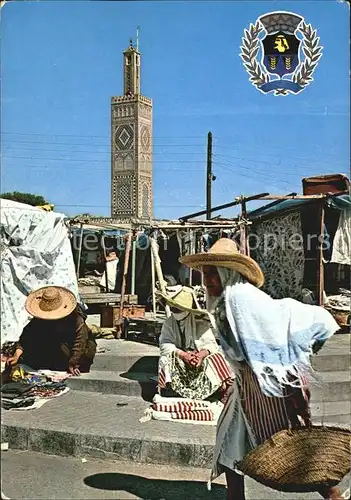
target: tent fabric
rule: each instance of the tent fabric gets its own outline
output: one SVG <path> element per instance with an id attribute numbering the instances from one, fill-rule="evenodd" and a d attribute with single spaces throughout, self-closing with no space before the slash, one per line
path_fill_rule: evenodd
<path id="1" fill-rule="evenodd" d="M 297 210 L 302 206 L 310 203 L 314 203 L 317 199 L 287 199 L 274 204 L 270 203 L 259 208 L 257 210 L 249 211 L 247 215 L 250 220 L 253 220 L 257 218 L 275 214 L 280 212 L 284 210 L 293 209 Z M 336 195 L 329 198 L 327 202 L 330 207 L 342 210 L 343 209 L 351 206 L 351 195 Z"/>
<path id="2" fill-rule="evenodd" d="M 78 300 L 78 286 L 72 252 L 64 215 L 59 213 L 49 212 L 27 205 L 7 200 L 1 199 L 0 223 L 1 269 L 1 342 L 10 341 L 17 341 L 24 327 L 31 319 L 25 309 L 26 298 L 31 291 L 47 285 L 54 285 L 66 287 L 73 292 Z"/>

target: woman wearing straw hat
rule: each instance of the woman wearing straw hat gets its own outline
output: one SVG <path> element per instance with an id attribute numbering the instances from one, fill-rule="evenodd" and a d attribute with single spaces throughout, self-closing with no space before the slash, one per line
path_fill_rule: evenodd
<path id="1" fill-rule="evenodd" d="M 185 286 L 168 287 L 167 294 L 160 293 L 161 298 L 169 305 L 172 313 L 163 324 L 159 341 L 160 348 L 159 371 L 159 390 L 163 396 L 179 396 L 192 399 L 206 399 L 220 389 L 219 397 L 225 398 L 225 390 L 232 379 L 232 374 L 229 366 L 219 350 L 207 312 L 200 308 L 193 289 Z"/>
<path id="2" fill-rule="evenodd" d="M 26 326 L 21 335 L 14 355 L 7 360 L 8 365 L 15 365 L 20 361 L 34 369 L 46 369 L 70 372 L 73 375 L 78 375 L 82 372 L 88 372 L 95 356 L 96 348 L 96 342 L 85 322 L 85 315 L 77 304 L 76 298 L 72 292 L 62 287 L 54 286 L 47 286 L 31 292 L 27 299 L 25 305 L 27 312 L 34 317 Z"/>
<path id="3" fill-rule="evenodd" d="M 235 378 L 231 394 L 219 419 L 211 480 L 225 472 L 228 486 L 228 499 L 245 500 L 244 479 L 239 466 L 248 453 L 279 431 L 303 423 L 310 426 L 309 399 L 304 377 L 311 371 L 310 362 L 311 349 L 315 343 L 322 344 L 340 328 L 331 315 L 322 307 L 307 305 L 292 299 L 275 300 L 259 289 L 264 284 L 264 276 L 259 266 L 252 258 L 239 254 L 236 244 L 231 239 L 221 238 L 207 252 L 180 257 L 180 262 L 202 272 L 207 292 L 207 308 L 213 315 L 224 353 L 235 374 Z M 319 491 L 324 498 L 340 499 L 340 491 L 337 487 L 320 486 Z"/>

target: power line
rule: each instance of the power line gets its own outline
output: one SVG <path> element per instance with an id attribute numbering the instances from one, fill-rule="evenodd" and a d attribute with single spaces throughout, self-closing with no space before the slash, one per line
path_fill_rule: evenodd
<path id="1" fill-rule="evenodd" d="M 0 133 L 4 134 L 2 135 L 28 136 L 26 135 L 33 136 L 48 136 L 53 137 L 51 136 L 60 137 L 75 137 L 92 138 L 96 138 L 109 139 L 109 136 L 89 135 L 66 134 L 56 134 L 34 133 L 26 133 L 10 132 L 4 131 Z M 171 139 L 203 139 L 203 136 L 154 136 L 154 138 Z"/>
<path id="2" fill-rule="evenodd" d="M 297 157 L 286 155 L 286 151 L 292 151 L 298 153 L 306 153 L 311 155 L 315 155 L 316 150 L 312 152 L 305 150 L 293 148 L 287 148 L 282 146 L 283 153 L 269 153 L 265 151 L 260 151 L 258 153 L 272 156 L 276 156 L 281 154 L 285 157 L 293 158 L 298 159 L 302 159 L 301 157 Z M 257 149 L 251 148 L 247 148 L 240 146 L 238 147 L 234 145 L 227 145 L 215 144 L 217 150 L 218 149 L 243 150 L 246 151 L 254 151 L 255 154 L 257 154 Z M 338 154 L 321 151 L 319 152 L 325 156 L 339 156 Z M 269 145 L 268 148 L 273 149 L 280 151 L 279 148 L 274 148 L 274 146 Z M 267 146 L 265 143 L 264 145 L 265 149 Z M 319 161 L 318 159 L 314 161 Z M 255 141 L 256 143 L 256 138 Z"/>
<path id="3" fill-rule="evenodd" d="M 106 171 L 112 171 L 109 167 L 102 168 L 94 167 L 88 169 L 84 166 L 81 167 L 77 166 L 65 166 L 59 165 L 61 166 L 47 165 L 30 165 L 12 165 L 6 168 L 13 168 L 24 169 L 28 168 L 35 169 L 55 169 L 56 173 L 58 168 L 61 170 L 73 170 Z M 172 167 L 166 169 L 158 170 L 154 171 L 154 174 L 158 174 L 164 172 L 172 171 L 177 172 L 203 172 L 203 169 L 192 169 L 188 168 L 184 169 L 177 169 Z M 3 167 L 3 171 L 5 170 Z"/>
<path id="4" fill-rule="evenodd" d="M 277 186 L 279 185 L 275 184 L 274 183 L 273 185 L 272 180 L 277 177 L 270 177 L 264 174 L 265 173 L 260 171 L 256 172 L 255 170 L 255 178 L 257 178 L 264 181 L 264 182 L 268 182 L 273 186 L 279 187 Z M 216 163 L 216 167 L 217 166 L 231 172 L 231 173 L 239 176 L 244 177 L 247 179 L 251 177 L 248 176 L 241 172 L 239 172 L 221 164 Z M 279 181 L 280 184 L 284 184 L 288 186 L 293 186 L 294 184 L 290 182 L 282 180 Z M 249 170 L 252 174 L 252 169 L 240 165 L 236 165 L 236 168 L 240 168 L 245 170 Z"/>
<path id="5" fill-rule="evenodd" d="M 77 150 L 55 149 L 32 148 L 25 147 L 20 149 L 20 151 L 37 151 L 44 152 L 75 153 L 101 154 L 110 155 L 111 153 L 111 149 L 105 151 Z M 179 154 L 204 154 L 204 151 L 192 152 L 194 151 L 188 152 L 190 151 L 184 152 L 176 151 L 171 153 L 172 155 Z M 19 149 L 15 146 L 5 146 L 5 148 L 10 150 L 14 150 L 18 151 Z M 153 151 L 153 155 L 166 154 L 161 151 L 157 152 Z M 176 147 L 180 147 L 179 145 Z M 166 146 L 161 146 L 164 147 Z"/>
<path id="6" fill-rule="evenodd" d="M 76 153 L 97 154 L 102 154 L 111 155 L 111 149 L 109 148 L 105 151 L 80 150 L 56 149 L 34 148 L 20 148 L 20 151 L 36 151 L 44 153 L 50 152 L 54 152 L 70 154 Z M 273 163 L 269 161 L 248 158 L 246 157 L 231 155 L 224 155 L 216 152 L 215 156 L 230 159 L 236 159 L 253 163 L 260 163 L 269 165 L 271 167 L 277 165 L 282 165 L 281 161 Z M 205 149 L 205 145 L 175 145 L 154 145 L 154 147 L 162 148 L 175 147 L 203 147 L 204 149 L 200 151 L 175 151 L 170 154 L 175 155 L 181 155 L 186 154 L 195 155 L 204 154 Z M 300 161 L 318 162 L 318 164 L 329 164 L 329 162 L 307 158 L 300 158 L 288 156 L 286 157 L 296 159 Z M 108 145 L 99 145 L 101 146 L 91 145 L 62 143 L 49 143 L 54 145 L 66 145 L 74 147 L 78 146 L 105 147 Z M 12 149 L 18 151 L 17 146 L 8 146 L 3 145 L 4 149 L 8 150 L 10 154 Z M 153 151 L 153 156 L 167 154 L 163 151 Z M 305 167 L 297 165 L 292 165 L 293 169 L 305 170 Z M 27 140 L 26 143 L 37 144 Z M 285 172 L 286 174 L 291 175 L 291 171 L 290 173 Z M 107 162 L 111 160 L 103 160 Z M 339 160 L 338 163 L 343 164 Z M 13 157 L 19 158 L 16 156 L 10 156 Z M 84 159 L 84 161 L 90 161 L 85 159 Z M 48 143 L 41 143 L 44 144 L 50 144 Z M 274 154 L 268 153 L 268 154 L 272 155 Z M 41 157 L 36 159 L 42 159 Z"/>
<path id="7" fill-rule="evenodd" d="M 99 147 L 111 147 L 111 139 L 109 139 L 109 142 L 105 144 L 97 144 L 75 143 L 64 142 L 50 141 L 40 141 L 18 140 L 13 140 L 5 139 L 6 143 L 13 143 L 34 144 L 32 145 L 39 144 L 45 144 L 75 146 Z M 171 143 L 173 144 L 153 144 L 154 147 L 205 147 L 206 145 L 205 143 L 199 144 L 177 144 Z"/>
<path id="8" fill-rule="evenodd" d="M 277 170 L 272 169 L 272 165 L 272 164 L 268 164 L 270 165 L 270 169 L 260 170 L 258 168 L 250 167 L 244 167 L 249 170 L 260 171 L 264 173 L 270 173 L 278 175 L 286 175 L 291 176 L 306 175 L 306 171 L 309 167 L 315 169 L 316 167 L 315 166 L 307 165 L 299 167 L 300 166 L 292 165 L 284 165 L 285 167 L 289 167 L 289 166 L 296 171 L 298 172 L 295 173 L 290 171 L 288 172 L 284 170 L 281 169 Z M 223 161 L 227 162 L 227 164 L 235 166 L 239 165 L 235 162 L 225 159 L 221 161 Z M 260 164 L 260 161 L 256 162 Z M 215 155 L 216 157 L 219 155 Z M 273 166 L 275 166 L 275 164 L 273 164 Z"/>
<path id="9" fill-rule="evenodd" d="M 2 158 L 11 159 L 28 159 L 32 160 L 55 161 L 62 161 L 66 162 L 69 161 L 74 162 L 97 163 L 110 163 L 111 160 L 91 160 L 84 159 L 62 158 L 48 158 L 44 157 L 24 156 L 9 156 L 3 155 Z M 157 160 L 152 163 L 165 163 L 169 164 L 188 163 L 203 163 L 203 160 L 179 160 L 175 162 L 163 160 Z"/>
<path id="10" fill-rule="evenodd" d="M 285 161 L 282 165 L 282 162 L 277 163 L 263 160 L 246 158 L 232 155 L 231 156 L 219 154 L 216 153 L 216 156 L 222 158 L 236 159 L 254 163 L 260 163 L 269 165 L 270 167 L 275 166 L 283 165 L 284 166 L 290 166 Z M 330 162 L 325 162 L 321 161 L 302 158 L 298 158 L 298 160 L 303 161 L 314 161 L 318 162 L 318 164 L 328 163 L 329 166 Z M 301 170 L 305 170 L 306 166 L 295 165 L 291 165 L 296 171 L 296 169 Z M 294 158 L 292 157 L 287 157 L 290 158 Z"/>

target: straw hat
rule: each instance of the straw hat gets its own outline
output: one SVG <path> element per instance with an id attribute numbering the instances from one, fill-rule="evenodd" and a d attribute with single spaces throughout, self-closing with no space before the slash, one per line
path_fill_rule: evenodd
<path id="1" fill-rule="evenodd" d="M 258 287 L 262 286 L 264 282 L 264 276 L 262 271 L 258 264 L 251 258 L 245 255 L 239 253 L 236 243 L 232 240 L 228 238 L 221 238 L 205 253 L 199 253 L 181 257 L 178 261 L 192 268 L 201 271 L 203 266 L 209 266 L 222 267 L 236 270 L 248 280 L 249 282 Z"/>
<path id="2" fill-rule="evenodd" d="M 77 304 L 76 298 L 72 292 L 65 288 L 57 286 L 46 286 L 30 293 L 26 300 L 25 307 L 28 313 L 36 318 L 50 320 L 55 320 L 63 318 L 69 315 L 75 308 Z"/>
<path id="3" fill-rule="evenodd" d="M 158 295 L 165 300 L 168 305 L 172 308 L 176 308 L 183 311 L 186 311 L 198 314 L 206 314 L 206 310 L 202 309 L 199 305 L 194 292 L 192 288 L 179 285 L 181 286 L 167 288 L 167 295 L 159 291 Z"/>

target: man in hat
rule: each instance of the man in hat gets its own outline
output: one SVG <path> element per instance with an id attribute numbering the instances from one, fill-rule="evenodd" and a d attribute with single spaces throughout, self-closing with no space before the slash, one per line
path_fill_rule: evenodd
<path id="1" fill-rule="evenodd" d="M 169 395 L 193 399 L 206 399 L 220 389 L 220 394 L 224 399 L 227 386 L 230 382 L 232 375 L 228 365 L 219 351 L 219 347 L 216 341 L 212 325 L 206 311 L 202 310 L 198 304 L 193 288 L 179 286 L 169 287 L 167 294 L 159 294 L 170 307 L 172 314 L 163 324 L 159 341 L 160 347 L 159 374 L 159 387 L 161 394 L 165 396 Z"/>
<path id="2" fill-rule="evenodd" d="M 180 257 L 180 262 L 194 269 L 202 271 L 207 292 L 206 307 L 214 317 L 223 351 L 235 375 L 231 393 L 218 422 L 211 480 L 225 472 L 228 486 L 228 500 L 245 500 L 244 477 L 241 472 L 241 465 L 247 454 L 279 431 L 303 425 L 310 426 L 309 397 L 305 375 L 311 370 L 310 359 L 311 350 L 331 337 L 340 328 L 332 316 L 322 307 L 304 304 L 292 299 L 274 299 L 259 289 L 263 284 L 264 277 L 259 265 L 251 258 L 238 252 L 235 242 L 226 238 L 221 238 L 207 252 Z M 318 490 L 325 499 L 341 499 L 339 488 L 321 484 Z M 272 447 L 272 454 L 277 453 Z"/>
<path id="3" fill-rule="evenodd" d="M 84 321 L 86 317 L 79 306 L 73 293 L 66 288 L 55 286 L 47 286 L 32 292 L 27 298 L 25 306 L 27 311 L 33 318 L 24 328 L 16 347 L 14 355 L 7 360 L 7 364 L 12 366 L 22 362 L 34 369 L 48 369 L 56 371 L 67 371 L 73 375 L 79 376 L 81 372 L 89 372 L 92 363 L 96 352 L 96 342 L 90 330 Z"/>

